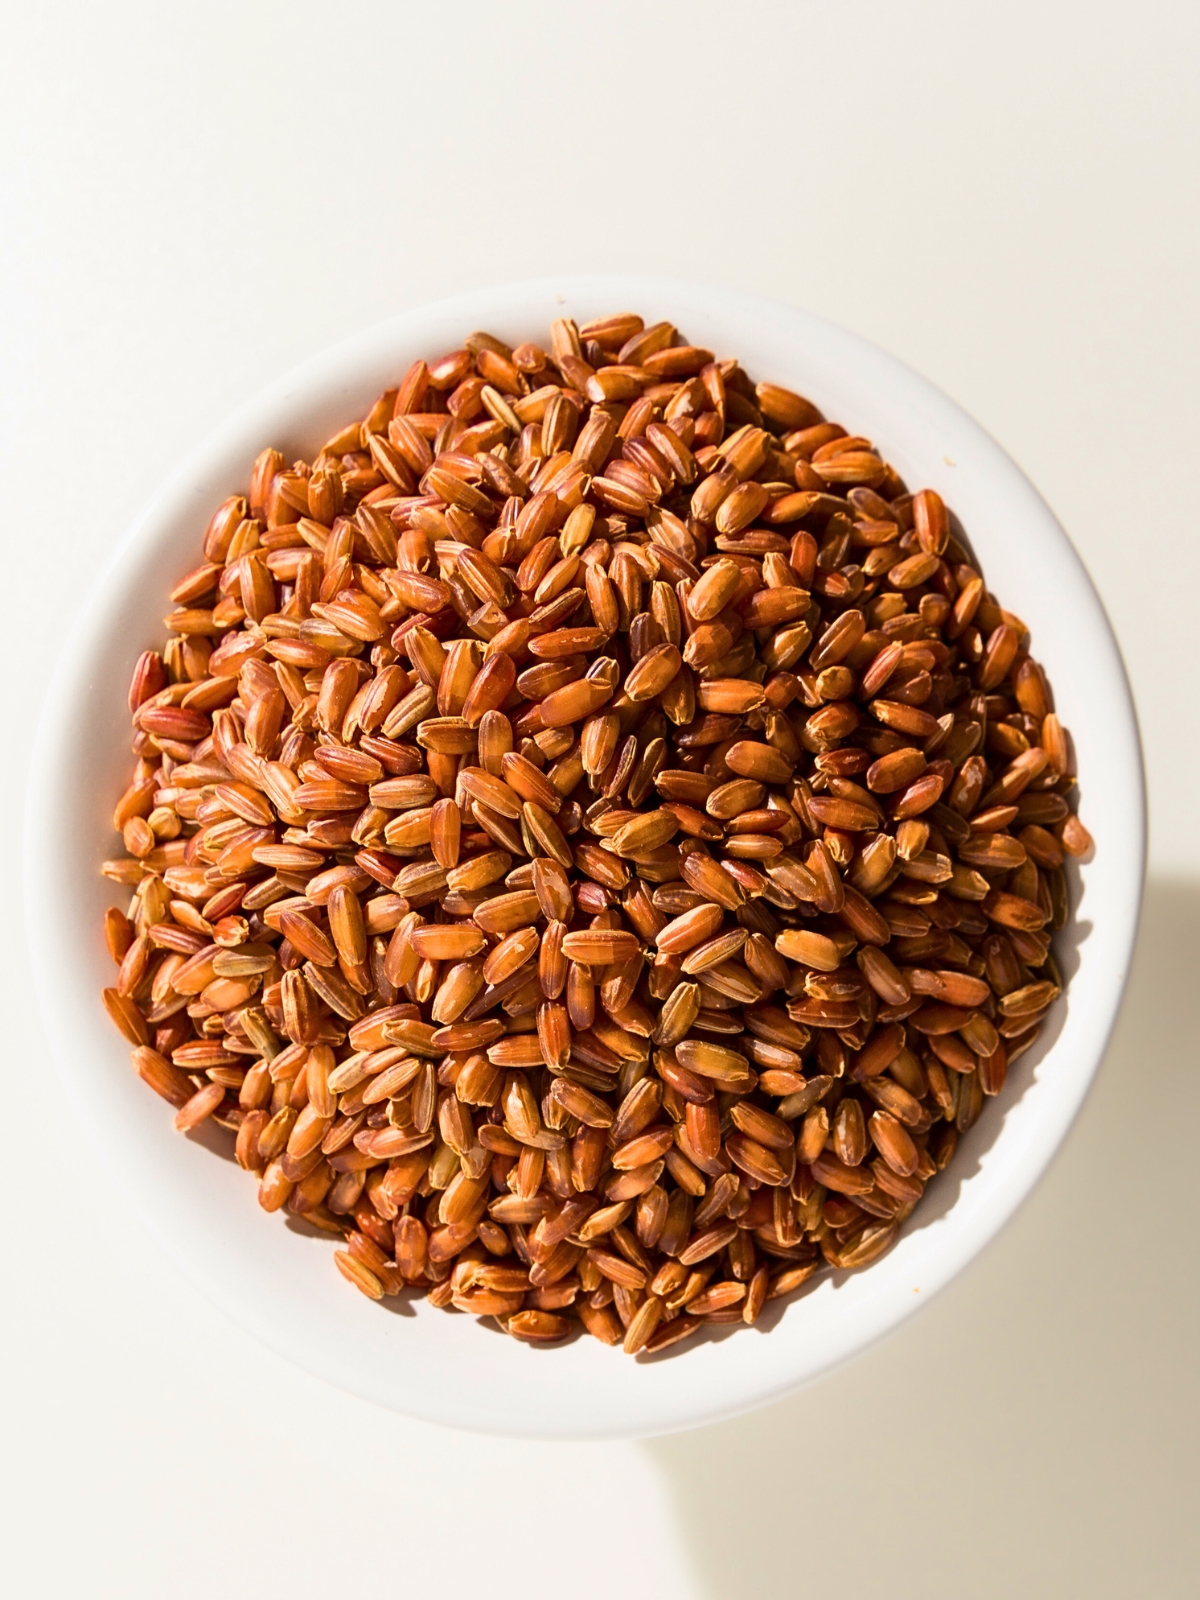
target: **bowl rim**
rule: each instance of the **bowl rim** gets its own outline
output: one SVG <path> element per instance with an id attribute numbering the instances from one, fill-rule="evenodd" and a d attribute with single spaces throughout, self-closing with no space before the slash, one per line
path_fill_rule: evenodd
<path id="1" fill-rule="evenodd" d="M 645 1437 L 708 1423 L 769 1403 L 846 1363 L 928 1303 L 1003 1227 L 1040 1181 L 1088 1093 L 1116 1020 L 1136 933 L 1145 868 L 1146 837 L 1144 775 L 1134 705 L 1116 639 L 1090 578 L 1053 513 L 1011 458 L 959 405 L 906 365 L 859 336 L 795 307 L 723 287 L 666 277 L 626 274 L 596 274 L 525 280 L 463 293 L 410 309 L 363 329 L 302 362 L 240 406 L 172 472 L 118 542 L 66 637 L 38 722 L 28 787 L 24 872 L 26 924 L 36 991 L 59 1074 L 77 1111 L 139 1215 L 190 1279 L 240 1325 L 299 1365 L 344 1388 L 416 1416 L 476 1431 L 556 1438 Z M 716 1398 L 643 1405 L 639 1414 L 540 1417 L 531 1426 L 501 1411 L 483 1418 L 444 1395 L 409 1394 L 402 1401 L 343 1371 L 262 1306 L 249 1308 L 233 1294 L 219 1269 L 159 1220 L 154 1202 L 159 1180 L 140 1162 L 135 1133 L 121 1125 L 102 1080 L 77 1045 L 82 1002 L 62 1005 L 53 896 L 40 893 L 66 811 L 61 779 L 69 769 L 68 743 L 93 683 L 92 661 L 102 648 L 116 600 L 180 517 L 197 515 L 197 486 L 210 477 L 215 463 L 249 449 L 246 466 L 266 438 L 277 437 L 277 418 L 318 397 L 352 391 L 364 368 L 395 344 L 418 339 L 432 322 L 457 320 L 464 336 L 469 326 L 501 325 L 505 317 L 554 314 L 555 305 L 578 303 L 660 305 L 674 308 L 682 322 L 709 306 L 715 316 L 780 324 L 846 359 L 848 367 L 904 394 L 938 436 L 977 453 L 1047 540 L 1108 684 L 1113 736 L 1124 763 L 1125 791 L 1120 797 L 1130 847 L 1110 892 L 1119 913 L 1103 931 L 1103 960 L 1112 984 L 1107 998 L 1087 1021 L 1087 1044 L 1051 1117 L 1019 1161 L 1007 1164 L 1002 1192 L 929 1251 L 919 1294 L 902 1303 L 895 1295 L 867 1297 L 854 1332 L 839 1348 Z"/>

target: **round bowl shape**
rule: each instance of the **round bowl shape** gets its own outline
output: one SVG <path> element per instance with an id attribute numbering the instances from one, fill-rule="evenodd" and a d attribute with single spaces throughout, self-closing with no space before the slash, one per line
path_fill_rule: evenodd
<path id="1" fill-rule="evenodd" d="M 396 316 L 312 360 L 240 411 L 184 465 L 141 516 L 99 581 L 84 619 L 63 632 L 60 667 L 44 712 L 30 795 L 27 898 L 31 951 L 48 1034 L 71 1095 L 145 1221 L 188 1275 L 238 1322 L 293 1361 L 343 1388 L 402 1412 L 467 1429 L 546 1438 L 637 1437 L 711 1422 L 786 1395 L 851 1357 L 927 1302 L 993 1237 L 1042 1175 L 1079 1108 L 1105 1049 L 1128 970 L 1143 878 L 1144 802 L 1136 719 L 1117 647 L 1095 590 L 1055 517 L 1014 463 L 953 401 L 871 344 L 797 309 L 723 289 L 636 275 L 541 280 L 475 292 Z M 115 849 L 109 815 L 131 767 L 126 687 L 137 652 L 160 642 L 168 588 L 193 565 L 210 512 L 228 494 L 245 488 L 253 458 L 267 444 L 307 457 L 419 358 L 457 347 L 473 328 L 545 344 L 553 317 L 593 318 L 625 310 L 676 322 L 693 342 L 738 358 L 751 374 L 808 394 L 827 415 L 872 438 L 912 487 L 934 486 L 958 515 L 999 600 L 1026 620 L 1077 746 L 1082 814 L 1097 843 L 1094 857 L 1073 874 L 1074 917 L 1056 947 L 1069 985 L 1037 1045 L 1021 1058 L 888 1254 L 860 1274 L 822 1274 L 794 1299 L 771 1304 L 755 1330 L 723 1328 L 655 1360 L 632 1360 L 586 1336 L 553 1350 L 532 1349 L 471 1318 L 407 1304 L 369 1302 L 343 1282 L 330 1259 L 333 1245 L 258 1209 L 253 1180 L 235 1166 L 225 1132 L 183 1138 L 173 1130 L 170 1109 L 138 1080 L 99 1000 L 113 970 L 100 936 L 101 912 L 118 897 L 96 868 Z"/>

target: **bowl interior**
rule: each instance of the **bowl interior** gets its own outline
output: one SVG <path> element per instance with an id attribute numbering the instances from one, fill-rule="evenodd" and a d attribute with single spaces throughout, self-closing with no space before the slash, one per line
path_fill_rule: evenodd
<path id="1" fill-rule="evenodd" d="M 1135 721 L 1119 655 L 1096 594 L 1054 516 L 1013 463 L 958 407 L 899 363 L 852 335 L 792 308 L 698 285 L 632 277 L 552 280 L 476 293 L 400 316 L 315 359 L 238 414 L 185 465 L 129 533 L 67 644 L 43 722 L 29 810 L 28 911 L 35 968 L 51 1044 L 77 1104 L 150 1227 L 201 1287 L 265 1342 L 336 1384 L 403 1412 L 466 1428 L 537 1436 L 594 1437 L 648 1434 L 717 1419 L 786 1393 L 847 1358 L 911 1313 L 980 1249 L 1034 1185 L 1080 1105 L 1114 1021 L 1135 931 L 1143 864 L 1142 780 Z M 130 766 L 126 685 L 138 651 L 162 642 L 167 589 L 193 564 L 211 508 L 246 483 L 252 458 L 266 443 L 306 457 L 418 358 L 456 347 L 472 328 L 544 342 L 553 316 L 593 317 L 626 309 L 675 321 L 692 341 L 739 359 L 752 375 L 796 388 L 851 429 L 871 436 L 912 486 L 935 486 L 959 517 L 999 600 L 1026 619 L 1078 752 L 1083 816 L 1098 845 L 1094 858 L 1073 874 L 1074 919 L 1057 947 L 1070 985 L 1037 1046 L 1018 1061 L 1002 1096 L 990 1103 L 889 1254 L 862 1274 L 821 1276 L 793 1300 L 771 1306 L 756 1330 L 726 1330 L 655 1361 L 631 1361 L 585 1337 L 551 1352 L 530 1350 L 483 1323 L 408 1303 L 371 1303 L 348 1289 L 332 1266 L 330 1240 L 256 1206 L 253 1182 L 232 1161 L 231 1138 L 219 1129 L 185 1139 L 173 1132 L 170 1110 L 138 1081 L 97 997 L 113 973 L 99 934 L 101 911 L 116 898 L 96 867 L 115 848 L 109 818 Z"/>

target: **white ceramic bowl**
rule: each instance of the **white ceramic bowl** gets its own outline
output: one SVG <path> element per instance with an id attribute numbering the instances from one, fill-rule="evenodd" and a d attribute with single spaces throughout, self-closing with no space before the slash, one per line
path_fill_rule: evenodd
<path id="1" fill-rule="evenodd" d="M 64 631 L 60 669 L 44 713 L 30 799 L 28 857 L 38 888 L 27 900 L 31 949 L 48 1035 L 71 1095 L 144 1220 L 187 1274 L 238 1322 L 293 1361 L 340 1386 L 402 1412 L 467 1429 L 542 1437 L 636 1437 L 705 1423 L 782 1397 L 854 1355 L 923 1305 L 987 1243 L 1036 1184 L 1076 1114 L 1101 1058 L 1117 1011 L 1134 941 L 1143 871 L 1144 806 L 1136 720 L 1115 640 L 1089 579 L 1054 516 L 1013 462 L 960 408 L 903 365 L 857 337 L 791 307 L 712 287 L 633 276 L 546 280 L 476 292 L 400 315 L 313 359 L 243 409 L 176 474 L 132 528 L 100 581 L 84 618 Z M 474 328 L 544 343 L 551 318 L 569 314 L 581 321 L 625 309 L 677 322 L 692 341 L 740 359 L 751 373 L 809 394 L 826 413 L 873 438 L 910 484 L 935 486 L 959 515 L 996 593 L 1027 621 L 1077 745 L 1083 813 L 1096 841 L 1096 856 L 1074 876 L 1075 915 L 1059 947 L 1070 986 L 1038 1045 L 1018 1062 L 1003 1095 L 986 1109 L 889 1254 L 861 1274 L 826 1276 L 750 1330 L 690 1345 L 659 1361 L 632 1361 L 586 1337 L 554 1351 L 532 1350 L 467 1317 L 369 1302 L 343 1283 L 330 1261 L 331 1246 L 258 1209 L 251 1179 L 213 1151 L 229 1138 L 185 1139 L 173 1131 L 169 1109 L 138 1080 L 98 998 L 113 972 L 100 940 L 100 914 L 114 897 L 96 867 L 113 848 L 109 817 L 130 765 L 126 687 L 137 652 L 160 641 L 167 588 L 192 565 L 211 508 L 247 482 L 250 463 L 266 443 L 308 456 L 417 358 L 455 347 Z"/>

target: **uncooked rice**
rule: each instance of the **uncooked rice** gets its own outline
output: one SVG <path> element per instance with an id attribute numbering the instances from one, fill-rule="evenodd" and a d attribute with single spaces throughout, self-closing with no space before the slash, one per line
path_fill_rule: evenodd
<path id="1" fill-rule="evenodd" d="M 143 1079 L 175 1107 L 177 1128 L 225 1127 L 266 1211 L 285 1209 L 335 1238 L 340 1273 L 370 1299 L 415 1292 L 541 1345 L 581 1330 L 633 1354 L 662 1351 L 709 1324 L 749 1323 L 824 1267 L 853 1270 L 878 1259 L 1037 1032 L 1062 988 L 1050 941 L 1069 916 L 1064 858 L 1092 848 L 1072 809 L 1074 755 L 1023 622 L 994 599 L 939 493 L 909 490 L 871 441 L 825 419 L 813 402 L 688 344 L 671 324 L 621 314 L 587 326 L 555 322 L 548 351 L 479 334 L 405 376 L 306 463 L 269 448 L 210 520 L 199 564 L 172 590 L 166 645 L 138 658 L 130 690 L 136 769 L 113 817 L 125 850 L 103 870 L 133 898 L 104 922 L 118 976 L 103 997 Z"/>

